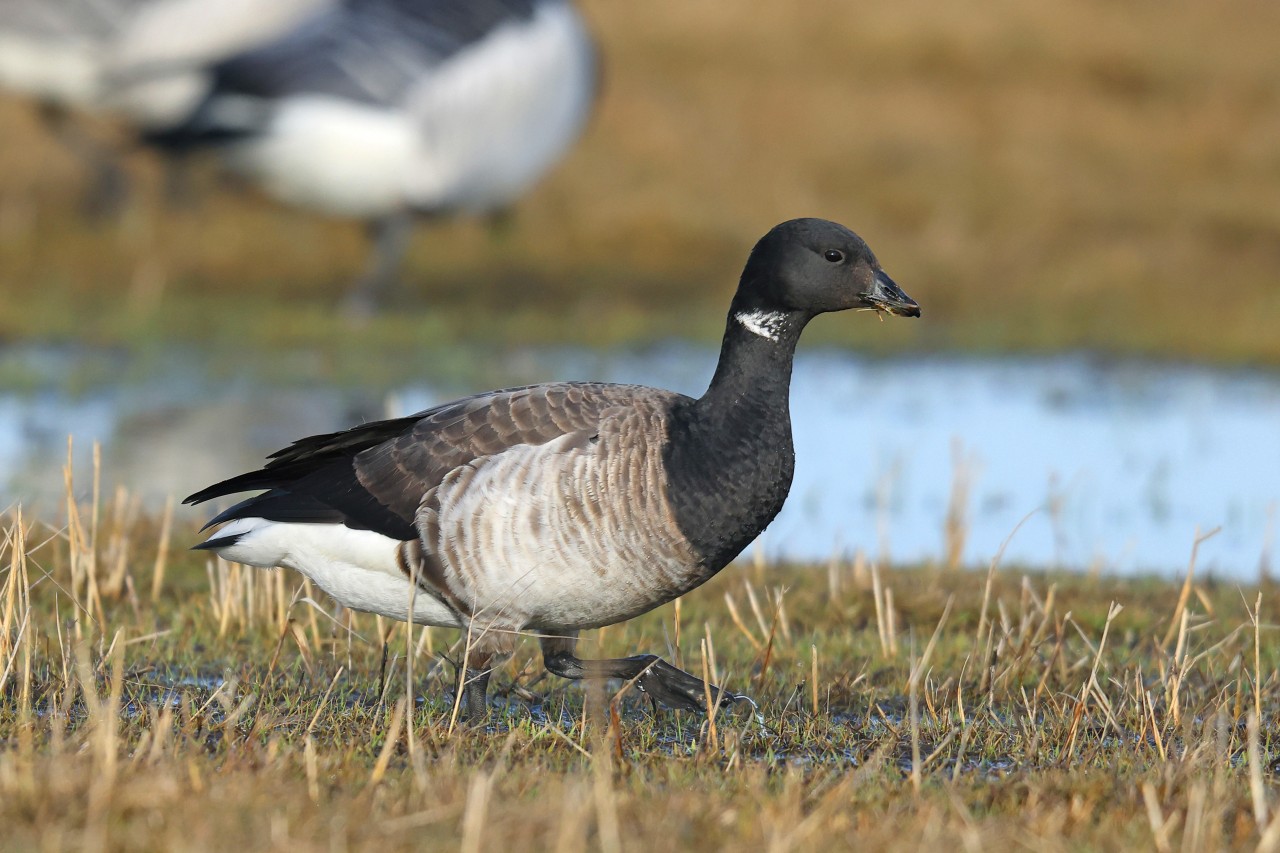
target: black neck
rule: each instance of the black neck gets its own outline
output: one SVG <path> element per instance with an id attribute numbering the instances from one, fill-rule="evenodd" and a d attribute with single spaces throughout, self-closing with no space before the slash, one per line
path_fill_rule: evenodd
<path id="1" fill-rule="evenodd" d="M 789 411 L 789 387 L 796 343 L 808 318 L 800 314 L 772 314 L 735 308 L 731 309 L 715 375 L 701 399 L 682 403 L 673 410 L 665 457 L 669 498 L 680 530 L 696 551 L 709 575 L 723 567 L 747 546 L 779 512 L 789 490 L 795 466 Z"/>

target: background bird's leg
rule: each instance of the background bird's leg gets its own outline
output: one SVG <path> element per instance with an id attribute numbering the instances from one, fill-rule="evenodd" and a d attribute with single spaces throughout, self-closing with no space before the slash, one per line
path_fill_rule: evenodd
<path id="1" fill-rule="evenodd" d="M 85 131 L 64 107 L 52 103 L 41 103 L 40 108 L 41 119 L 51 133 L 91 171 L 90 183 L 82 201 L 82 211 L 87 219 L 100 220 L 117 214 L 121 211 L 128 196 L 129 180 L 119 161 L 119 152 Z"/>
<path id="2" fill-rule="evenodd" d="M 498 241 L 504 240 L 514 232 L 516 221 L 516 212 L 513 206 L 508 205 L 492 210 L 484 215 L 484 222 L 490 237 Z"/>
<path id="3" fill-rule="evenodd" d="M 163 158 L 163 183 L 165 204 L 172 210 L 195 210 L 200 200 L 196 190 L 193 171 L 192 155 L 186 151 L 166 151 Z"/>
<path id="4" fill-rule="evenodd" d="M 748 698 L 706 683 L 690 674 L 671 665 L 656 656 L 647 654 L 618 659 L 582 660 L 574 654 L 577 639 L 575 635 L 558 637 L 544 637 L 541 641 L 544 665 L 551 673 L 571 679 L 615 678 L 625 680 L 636 679 L 636 686 L 644 693 L 671 707 L 705 712 L 708 686 L 713 701 L 729 704 Z"/>
<path id="5" fill-rule="evenodd" d="M 344 312 L 349 316 L 359 319 L 368 317 L 376 312 L 399 271 L 412 232 L 414 217 L 410 211 L 401 210 L 368 223 L 367 230 L 372 245 L 365 268 L 356 280 L 344 301 Z"/>

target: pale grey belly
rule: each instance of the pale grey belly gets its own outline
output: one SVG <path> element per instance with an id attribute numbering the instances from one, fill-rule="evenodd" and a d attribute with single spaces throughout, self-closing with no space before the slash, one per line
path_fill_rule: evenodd
<path id="1" fill-rule="evenodd" d="M 468 478 L 463 487 L 441 495 L 438 553 L 452 593 L 481 621 L 510 627 L 550 630 L 596 627 L 622 621 L 673 599 L 699 583 L 703 575 L 671 519 L 655 477 L 653 460 L 641 456 L 620 473 L 587 449 L 565 452 L 549 445 L 495 458 Z"/>
<path id="2" fill-rule="evenodd" d="M 672 557 L 665 549 L 622 536 L 543 536 L 536 540 L 530 535 L 512 535 L 485 551 L 484 559 L 463 558 L 452 567 L 469 580 L 466 585 L 473 598 L 465 602 L 480 621 L 537 629 L 585 629 L 623 621 L 667 602 L 697 583 L 687 562 Z"/>

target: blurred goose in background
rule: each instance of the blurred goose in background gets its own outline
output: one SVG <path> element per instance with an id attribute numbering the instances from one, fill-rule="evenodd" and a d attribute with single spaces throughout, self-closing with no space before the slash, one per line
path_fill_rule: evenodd
<path id="1" fill-rule="evenodd" d="M 210 69 L 216 62 L 264 43 L 298 23 L 305 16 L 338 0 L 113 0 L 0 0 L 0 87 L 35 100 L 51 130 L 96 173 L 88 204 L 102 212 L 119 206 L 127 183 L 118 162 L 120 151 L 80 129 L 69 114 L 74 111 L 111 114 L 123 119 L 132 131 L 143 131 L 180 122 L 201 104 L 212 82 Z"/>
<path id="2" fill-rule="evenodd" d="M 0 86 L 41 102 L 67 107 L 92 108 L 100 97 L 102 66 L 105 48 L 120 29 L 139 9 L 161 0 L 104 0 L 97 2 L 82 0 L 0 0 Z"/>
<path id="3" fill-rule="evenodd" d="M 53 134 L 89 168 L 93 175 L 85 201 L 86 212 L 97 216 L 117 206 L 125 191 L 126 179 L 118 163 L 119 152 L 80 128 L 69 115 L 72 110 L 95 110 L 101 107 L 104 60 L 109 43 L 139 10 L 159 0 L 0 0 L 0 87 L 36 102 L 43 121 Z"/>
<path id="4" fill-rule="evenodd" d="M 821 313 L 854 309 L 918 317 L 921 309 L 888 277 L 865 242 L 842 225 L 819 219 L 796 219 L 775 227 L 753 248 L 731 304 L 718 365 L 707 390 L 700 399 L 644 386 L 575 382 L 546 384 L 480 394 L 399 419 L 370 423 L 343 432 L 304 438 L 274 455 L 264 468 L 216 484 L 187 497 L 186 504 L 253 490 L 267 490 L 227 509 L 207 524 L 225 526 L 198 547 L 251 566 L 292 568 L 315 582 L 342 605 L 420 624 L 462 628 L 469 633 L 463 691 L 469 716 L 484 715 L 490 670 L 512 652 L 518 633 L 539 634 L 545 669 L 562 677 L 636 679 L 638 688 L 668 706 L 705 709 L 708 695 L 725 702 L 745 698 L 720 690 L 650 654 L 611 660 L 581 660 L 575 653 L 578 631 L 628 620 L 700 586 L 736 557 L 776 517 L 788 493 L 795 468 L 788 395 L 796 345 L 807 322 Z"/>
<path id="5" fill-rule="evenodd" d="M 211 85 L 201 104 L 183 120 L 148 134 L 151 143 L 177 150 L 216 148 L 227 166 L 279 200 L 332 215 L 358 218 L 368 222 L 373 245 L 369 262 L 348 297 L 348 308 L 359 314 L 370 312 L 399 267 L 415 216 L 502 211 L 563 156 L 585 125 L 595 90 L 594 48 L 583 22 L 568 0 L 346 0 L 314 14 L 284 37 L 213 66 Z"/>

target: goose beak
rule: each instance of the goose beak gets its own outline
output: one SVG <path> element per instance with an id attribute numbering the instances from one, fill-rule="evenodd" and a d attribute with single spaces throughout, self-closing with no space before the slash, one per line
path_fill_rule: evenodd
<path id="1" fill-rule="evenodd" d="M 882 270 L 877 270 L 871 289 L 863 295 L 871 309 L 905 317 L 921 317 L 921 312 L 918 304 L 903 292 L 901 288 Z"/>

